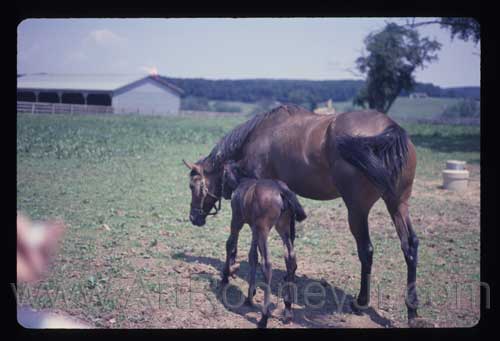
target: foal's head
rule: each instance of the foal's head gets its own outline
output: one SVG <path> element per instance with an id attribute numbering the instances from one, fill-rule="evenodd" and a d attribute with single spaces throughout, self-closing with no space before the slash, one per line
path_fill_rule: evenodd
<path id="1" fill-rule="evenodd" d="M 236 162 L 231 161 L 223 165 L 223 178 L 222 176 L 223 185 L 222 196 L 226 199 L 231 199 L 231 194 L 237 187 L 239 183 L 239 168 Z"/>
<path id="2" fill-rule="evenodd" d="M 183 160 L 184 164 L 190 169 L 190 179 L 189 184 L 191 191 L 191 206 L 189 218 L 192 223 L 197 226 L 201 226 L 205 225 L 207 216 L 217 214 L 220 208 L 222 176 L 222 169 L 214 169 L 205 164 L 202 160 L 192 164 Z M 209 212 L 214 208 L 216 212 Z M 217 207 L 217 203 L 219 200 L 219 207 Z"/>
<path id="3" fill-rule="evenodd" d="M 237 188 L 243 178 L 253 177 L 244 170 L 237 162 L 233 161 L 229 161 L 224 164 L 223 170 L 223 174 L 222 178 L 223 184 L 222 196 L 226 199 L 231 199 L 232 192 Z"/>

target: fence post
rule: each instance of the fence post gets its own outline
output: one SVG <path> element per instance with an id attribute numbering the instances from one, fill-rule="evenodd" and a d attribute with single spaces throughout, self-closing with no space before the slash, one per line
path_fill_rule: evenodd
<path id="1" fill-rule="evenodd" d="M 52 107 L 52 114 L 56 113 L 55 112 L 55 105 L 53 102 Z"/>
<path id="2" fill-rule="evenodd" d="M 35 103 L 33 103 L 32 106 L 32 114 L 36 113 L 35 112 Z"/>
<path id="3" fill-rule="evenodd" d="M 73 106 L 74 105 L 70 104 L 70 114 L 73 115 Z"/>

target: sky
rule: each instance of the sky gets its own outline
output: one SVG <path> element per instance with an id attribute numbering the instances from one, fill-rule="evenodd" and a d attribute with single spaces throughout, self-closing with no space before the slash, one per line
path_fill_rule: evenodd
<path id="1" fill-rule="evenodd" d="M 361 55 L 364 48 L 363 39 L 372 31 L 382 29 L 388 20 L 404 23 L 404 19 L 392 18 L 228 18 L 189 18 L 185 19 L 27 19 L 21 22 L 17 29 L 17 73 L 45 72 L 49 73 L 122 74 L 146 74 L 156 71 L 161 75 L 170 77 L 220 79 L 250 79 L 260 78 L 317 80 L 362 79 L 355 73 L 355 59 Z M 432 63 L 422 70 L 418 69 L 415 74 L 417 82 L 429 82 L 442 87 L 467 86 L 480 86 L 480 45 L 458 39 L 451 40 L 450 33 L 438 25 L 427 25 L 419 28 L 420 34 L 437 40 L 442 44 L 438 61 Z M 430 18 L 418 18 L 418 22 Z"/>

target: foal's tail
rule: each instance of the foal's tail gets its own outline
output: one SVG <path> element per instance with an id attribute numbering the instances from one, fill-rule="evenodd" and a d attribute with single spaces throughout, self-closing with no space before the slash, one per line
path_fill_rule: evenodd
<path id="1" fill-rule="evenodd" d="M 396 124 L 392 124 L 379 134 L 367 137 L 363 136 L 352 136 L 344 135 L 336 137 L 336 146 L 339 151 L 342 158 L 361 171 L 379 190 L 382 194 L 387 193 L 393 198 L 396 192 L 396 187 L 397 181 L 407 160 L 408 152 L 408 138 L 405 130 Z"/>
<path id="2" fill-rule="evenodd" d="M 307 218 L 307 216 L 302 206 L 298 200 L 294 192 L 291 191 L 285 183 L 278 181 L 281 191 L 281 195 L 284 201 L 288 206 L 291 210 L 293 214 L 290 221 L 290 233 L 292 244 L 295 239 L 295 220 L 301 222 Z"/>

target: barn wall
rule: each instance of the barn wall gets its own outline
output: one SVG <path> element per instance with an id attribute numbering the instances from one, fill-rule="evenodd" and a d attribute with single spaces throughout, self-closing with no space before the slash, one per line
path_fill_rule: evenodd
<path id="1" fill-rule="evenodd" d="M 149 79 L 144 81 L 141 85 L 120 94 L 115 95 L 112 100 L 115 114 L 131 114 L 138 113 L 141 115 L 178 115 L 180 108 L 180 97 L 169 90 L 159 85 L 154 81 Z"/>

